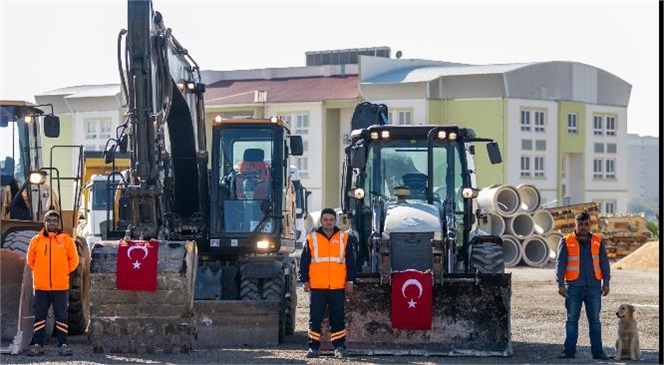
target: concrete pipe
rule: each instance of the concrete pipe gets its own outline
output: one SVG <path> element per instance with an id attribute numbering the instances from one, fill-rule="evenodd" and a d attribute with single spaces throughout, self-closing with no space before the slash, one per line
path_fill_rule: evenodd
<path id="1" fill-rule="evenodd" d="M 502 238 L 503 244 L 503 255 L 505 267 L 507 268 L 516 266 L 521 260 L 522 256 L 522 253 L 519 241 L 516 237 L 509 235 L 504 235 L 500 238 Z"/>
<path id="2" fill-rule="evenodd" d="M 504 217 L 512 217 L 520 208 L 520 200 L 518 192 L 513 186 L 507 185 L 499 185 L 480 190 L 477 200 L 478 207 L 486 209 L 492 212 L 498 213 Z"/>
<path id="3" fill-rule="evenodd" d="M 520 209 L 527 212 L 532 213 L 536 211 L 540 207 L 541 203 L 541 195 L 538 189 L 534 185 L 526 184 L 522 184 L 516 187 L 521 202 L 520 205 Z"/>
<path id="4" fill-rule="evenodd" d="M 512 217 L 505 218 L 505 233 L 516 236 L 518 238 L 522 239 L 533 234 L 534 230 L 534 225 L 532 217 L 528 214 L 523 212 L 517 214 Z"/>
<path id="5" fill-rule="evenodd" d="M 523 240 L 521 244 L 522 261 L 527 265 L 533 267 L 541 267 L 547 264 L 550 260 L 549 247 L 543 237 L 538 235 L 531 235 Z"/>
<path id="6" fill-rule="evenodd" d="M 557 252 L 559 243 L 562 238 L 562 235 L 557 233 L 551 233 L 547 235 L 546 235 L 545 239 L 546 243 L 549 248 L 549 260 L 553 262 L 554 261 L 556 260 L 557 256 Z"/>
<path id="7" fill-rule="evenodd" d="M 534 233 L 546 236 L 551 232 L 554 226 L 554 219 L 551 213 L 545 210 L 538 210 L 532 215 L 532 219 L 534 224 Z"/>

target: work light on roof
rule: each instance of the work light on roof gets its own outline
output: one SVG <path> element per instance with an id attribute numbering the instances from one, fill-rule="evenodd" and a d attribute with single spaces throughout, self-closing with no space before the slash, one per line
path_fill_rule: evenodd
<path id="1" fill-rule="evenodd" d="M 374 132 L 376 131 L 372 132 L 371 133 L 370 135 L 371 139 L 376 140 L 380 137 L 379 136 L 378 132 Z"/>
<path id="2" fill-rule="evenodd" d="M 445 139 L 447 135 L 446 131 L 442 130 L 440 131 L 438 131 L 437 138 L 443 140 L 441 139 Z"/>
<path id="3" fill-rule="evenodd" d="M 452 141 L 457 139 L 457 133 L 455 132 L 450 132 L 449 135 L 449 139 L 452 140 Z"/>
<path id="4" fill-rule="evenodd" d="M 381 138 L 386 139 L 388 139 L 390 137 L 390 133 L 389 130 L 382 130 L 381 133 Z"/>

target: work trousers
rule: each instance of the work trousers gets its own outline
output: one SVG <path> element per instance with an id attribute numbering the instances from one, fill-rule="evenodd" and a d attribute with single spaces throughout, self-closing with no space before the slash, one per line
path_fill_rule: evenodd
<path id="1" fill-rule="evenodd" d="M 325 310 L 329 308 L 329 316 L 330 332 L 332 343 L 335 348 L 345 346 L 345 340 L 346 336 L 344 307 L 345 299 L 345 289 L 339 289 L 332 290 L 324 289 L 311 289 L 310 294 L 310 316 L 308 338 L 309 336 L 309 348 L 316 350 L 320 349 L 320 339 L 322 322 L 324 318 Z"/>
<path id="2" fill-rule="evenodd" d="M 567 292 L 568 296 L 565 299 L 565 307 L 567 312 L 566 329 L 566 337 L 564 345 L 565 351 L 574 354 L 577 346 L 579 321 L 582 305 L 585 305 L 585 309 L 588 322 L 589 334 L 591 346 L 591 353 L 595 355 L 603 353 L 600 316 L 601 308 L 601 297 L 602 289 L 598 286 L 579 286 L 567 285 Z"/>
<path id="3" fill-rule="evenodd" d="M 33 343 L 44 346 L 46 342 L 45 335 L 45 331 L 49 307 L 52 305 L 55 318 L 55 328 L 54 330 L 57 334 L 58 342 L 58 346 L 68 343 L 67 337 L 68 335 L 68 310 L 69 290 L 48 291 L 40 290 L 35 290 L 34 297 L 34 316 L 35 318 L 33 330 Z"/>

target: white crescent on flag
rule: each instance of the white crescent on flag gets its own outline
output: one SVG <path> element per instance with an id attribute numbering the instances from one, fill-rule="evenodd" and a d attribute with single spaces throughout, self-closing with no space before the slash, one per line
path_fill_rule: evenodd
<path id="1" fill-rule="evenodd" d="M 131 260 L 131 252 L 135 249 L 143 250 L 144 256 L 141 260 L 143 260 L 147 257 L 149 252 L 147 247 L 143 246 L 134 245 L 134 246 L 128 248 L 127 253 L 128 258 Z"/>
<path id="2" fill-rule="evenodd" d="M 419 293 L 418 298 L 422 297 L 423 289 L 422 285 L 418 280 L 414 279 L 408 279 L 403 284 L 401 289 L 403 297 L 406 298 L 405 293 L 406 288 L 411 285 L 415 285 L 419 290 Z"/>

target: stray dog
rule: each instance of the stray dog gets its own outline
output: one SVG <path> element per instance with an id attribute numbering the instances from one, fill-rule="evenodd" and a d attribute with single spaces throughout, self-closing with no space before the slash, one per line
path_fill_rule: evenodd
<path id="1" fill-rule="evenodd" d="M 620 305 L 616 314 L 619 318 L 618 333 L 618 338 L 616 342 L 616 350 L 615 359 L 620 360 L 623 355 L 629 355 L 632 361 L 640 360 L 640 351 L 637 326 L 637 322 L 634 318 L 635 306 L 628 304 Z"/>

